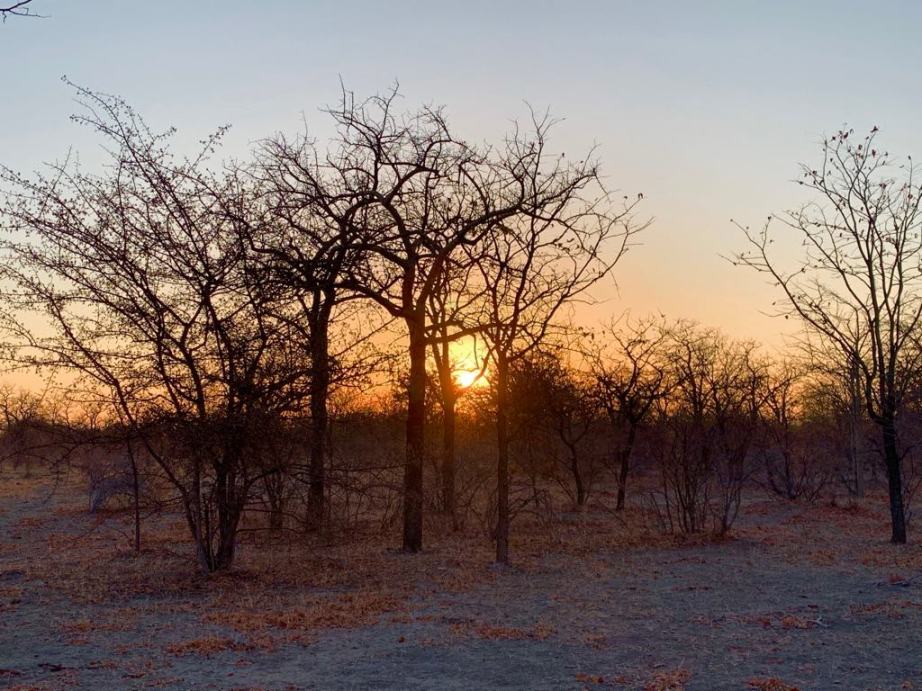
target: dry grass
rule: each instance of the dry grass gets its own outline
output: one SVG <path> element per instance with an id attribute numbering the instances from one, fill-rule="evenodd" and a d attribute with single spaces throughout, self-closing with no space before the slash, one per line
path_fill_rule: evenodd
<path id="1" fill-rule="evenodd" d="M 24 580 L 40 579 L 76 603 L 113 607 L 111 616 L 62 620 L 57 627 L 77 645 L 99 632 L 131 630 L 140 612 L 192 614 L 204 624 L 225 627 L 235 638 L 219 635 L 173 641 L 165 649 L 171 656 L 214 655 L 227 651 L 268 650 L 285 643 L 310 644 L 323 629 L 368 627 L 382 620 L 407 623 L 424 618 L 409 612 L 449 592 L 464 592 L 497 579 L 491 545 L 479 528 L 456 532 L 438 518 L 428 525 L 425 551 L 411 556 L 395 550 L 400 535 L 370 530 L 339 542 L 330 542 L 328 536 L 279 538 L 268 533 L 246 533 L 241 541 L 235 571 L 206 577 L 197 571 L 183 520 L 169 515 L 149 518 L 144 524 L 142 553 L 131 552 L 130 517 L 126 511 L 88 516 L 80 483 L 54 484 L 52 480 L 4 478 L 0 483 L 0 496 L 39 499 L 51 496 L 37 514 L 15 518 L 12 538 L 0 544 L 5 572 L 21 572 Z M 751 519 L 734 530 L 735 538 L 758 541 L 788 560 L 848 568 L 859 564 L 876 569 L 892 583 L 899 584 L 922 565 L 922 547 L 895 548 L 885 542 L 888 532 L 885 497 L 872 494 L 860 502 L 843 505 L 752 502 L 743 509 Z M 539 571 L 552 564 L 579 579 L 610 579 L 614 574 L 608 555 L 622 551 L 699 544 L 708 536 L 680 540 L 654 531 L 651 515 L 636 507 L 617 514 L 598 504 L 585 510 L 540 520 L 526 513 L 516 519 L 511 547 L 517 571 Z M 543 640 L 564 635 L 543 621 L 515 627 L 487 621 L 452 623 L 450 636 L 494 640 Z M 737 622 L 779 630 L 807 630 L 825 624 L 806 610 L 748 615 Z M 691 673 L 682 667 L 649 675 L 641 672 L 629 682 L 647 689 L 683 689 Z M 922 603 L 895 599 L 852 609 L 854 617 L 901 617 L 908 608 L 922 608 Z M 22 595 L 21 585 L 0 583 L 0 613 L 15 608 Z M 604 636 L 583 629 L 576 639 L 588 648 L 601 649 L 610 644 Z M 623 683 L 625 676 L 586 674 L 576 680 L 588 685 Z M 753 679 L 749 686 L 773 691 L 792 688 L 775 679 Z M 550 593 L 550 600 L 566 599 L 567 593 Z M 142 606 L 132 602 L 141 596 L 147 599 Z"/>
<path id="2" fill-rule="evenodd" d="M 452 632 L 455 636 L 473 637 L 488 640 L 546 640 L 555 633 L 554 628 L 547 624 L 539 621 L 534 626 L 527 628 L 521 628 L 498 626 L 482 622 L 472 622 L 456 623 L 451 626 Z"/>
<path id="3" fill-rule="evenodd" d="M 683 691 L 687 682 L 691 679 L 692 675 L 690 671 L 684 668 L 679 668 L 655 673 L 651 679 L 644 686 L 644 691 Z"/>
<path id="4" fill-rule="evenodd" d="M 211 656 L 226 651 L 245 651 L 249 647 L 245 645 L 228 638 L 211 636 L 212 637 L 202 637 L 171 644 L 166 647 L 166 652 L 172 655 L 181 656 L 194 654 L 196 655 Z"/>
<path id="5" fill-rule="evenodd" d="M 466 591 L 496 579 L 491 546 L 478 529 L 456 532 L 437 520 L 428 528 L 426 550 L 410 557 L 389 546 L 398 544 L 399 535 L 371 532 L 341 543 L 323 544 L 322 538 L 281 540 L 266 533 L 248 534 L 240 543 L 235 571 L 208 576 L 198 573 L 183 521 L 171 516 L 150 517 L 143 525 L 143 551 L 137 554 L 130 550 L 130 515 L 123 511 L 94 516 L 87 514 L 80 479 L 52 487 L 49 480 L 4 478 L 0 485 L 9 496 L 53 497 L 38 515 L 21 516 L 14 523 L 19 539 L 7 546 L 6 570 L 21 571 L 26 580 L 42 580 L 55 592 L 85 606 L 128 604 L 142 596 L 150 601 L 141 608 L 148 611 L 193 613 L 206 623 L 225 626 L 244 635 L 248 646 L 269 647 L 284 641 L 310 644 L 312 633 L 320 629 L 365 627 L 386 616 L 395 621 L 405 615 L 408 606 L 447 593 Z M 669 544 L 671 540 L 650 532 L 642 512 L 629 512 L 617 520 L 609 513 L 587 512 L 562 521 L 539 521 L 524 515 L 517 524 L 511 547 L 519 569 L 538 569 L 544 556 L 555 553 L 585 559 L 587 571 L 601 573 L 604 568 L 590 559 L 598 550 L 625 549 L 650 543 Z M 135 617 L 117 614 L 105 619 L 80 618 L 59 622 L 59 628 L 77 644 L 96 632 L 130 629 Z M 544 638 L 551 632 L 540 624 L 527 631 L 479 622 L 456 632 L 484 638 Z M 206 638 L 177 643 L 173 654 L 215 653 L 211 646 L 230 645 Z M 0 589 L 0 610 L 15 606 L 20 589 L 12 586 Z"/>
<path id="6" fill-rule="evenodd" d="M 792 504 L 794 512 L 781 522 L 768 520 L 735 530 L 734 535 L 770 546 L 783 557 L 794 563 L 808 563 L 847 570 L 859 564 L 877 571 L 884 578 L 902 578 L 901 574 L 922 572 L 922 544 L 917 541 L 897 546 L 889 543 L 890 530 L 887 499 L 885 491 L 875 491 L 860 499 L 825 501 L 812 504 Z M 770 516 L 778 511 L 779 502 L 765 501 L 744 508 L 749 516 Z"/>
<path id="7" fill-rule="evenodd" d="M 891 619 L 904 619 L 907 613 L 913 610 L 922 610 L 922 602 L 913 600 L 892 598 L 880 602 L 860 605 L 855 604 L 851 605 L 850 610 L 851 614 L 856 617 L 875 616 L 885 616 Z"/>
<path id="8" fill-rule="evenodd" d="M 748 681 L 748 687 L 752 689 L 756 689 L 760 691 L 799 691 L 798 687 L 790 685 L 777 678 L 755 678 Z"/>

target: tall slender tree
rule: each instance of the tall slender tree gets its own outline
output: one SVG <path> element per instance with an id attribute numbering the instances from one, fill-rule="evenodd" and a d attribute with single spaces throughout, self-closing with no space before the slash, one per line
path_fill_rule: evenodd
<path id="1" fill-rule="evenodd" d="M 335 381 L 365 370 L 360 365 L 347 372 L 343 365 L 347 353 L 367 342 L 367 335 L 352 327 L 362 318 L 355 303 L 356 293 L 343 286 L 349 263 L 354 261 L 355 251 L 350 244 L 349 226 L 320 206 L 316 186 L 324 173 L 324 167 L 318 160 L 313 142 L 305 136 L 292 139 L 279 135 L 263 142 L 258 150 L 256 164 L 243 170 L 260 201 L 259 206 L 227 210 L 240 223 L 247 245 L 261 260 L 264 280 L 279 288 L 278 312 L 292 328 L 300 333 L 310 364 L 309 408 L 311 424 L 307 471 L 308 492 L 306 526 L 309 531 L 320 529 L 325 513 L 326 473 L 328 464 L 330 428 L 329 398 Z M 342 329 L 347 338 L 345 342 L 333 342 L 332 326 L 336 322 L 352 322 L 351 327 Z"/>
<path id="2" fill-rule="evenodd" d="M 496 562 L 509 563 L 509 507 L 510 449 L 509 404 L 510 368 L 534 350 L 548 337 L 562 308 L 578 299 L 588 300 L 587 290 L 607 276 L 629 247 L 630 238 L 644 226 L 633 223 L 633 211 L 638 199 L 617 207 L 601 183 L 597 163 L 590 157 L 569 164 L 562 155 L 552 155 L 547 148 L 547 136 L 554 122 L 547 116 L 533 119 L 534 129 L 530 134 L 518 129 L 507 138 L 505 151 L 498 164 L 517 188 L 520 200 L 515 214 L 499 223 L 497 231 L 485 235 L 477 248 L 474 263 L 483 286 L 482 311 L 478 318 L 482 337 L 488 346 L 491 364 L 490 378 L 495 392 L 497 449 L 497 489 Z"/>
<path id="3" fill-rule="evenodd" d="M 922 187 L 911 159 L 899 164 L 877 146 L 877 128 L 857 140 L 853 130 L 841 130 L 824 141 L 819 165 L 802 165 L 800 183 L 817 197 L 799 209 L 771 217 L 759 232 L 741 226 L 750 248 L 735 257 L 736 262 L 768 276 L 785 298 L 778 311 L 784 316 L 799 318 L 808 330 L 838 350 L 844 364 L 856 367 L 862 382 L 864 405 L 878 427 L 888 479 L 892 543 L 905 543 L 907 538 L 899 423 L 908 388 L 922 365 L 922 354 L 917 341 L 922 319 L 922 208 Z M 790 261 L 785 253 L 775 251 L 775 227 L 779 225 L 804 248 L 799 260 Z"/>
<path id="4" fill-rule="evenodd" d="M 465 315 L 480 297 L 472 288 L 470 263 L 460 263 L 454 258 L 449 268 L 443 275 L 436 289 L 432 291 L 428 304 L 428 317 L 433 329 L 430 345 L 442 416 L 440 474 L 441 482 L 439 504 L 445 514 L 454 518 L 456 507 L 456 454 L 457 404 L 463 392 L 458 377 L 460 364 L 453 354 L 452 347 L 464 332 L 457 327 L 463 323 Z M 470 354 L 474 359 L 463 364 L 481 371 L 467 370 L 477 381 L 483 374 L 484 362 L 478 362 L 476 355 L 477 340 L 475 336 L 467 336 L 475 350 Z"/>

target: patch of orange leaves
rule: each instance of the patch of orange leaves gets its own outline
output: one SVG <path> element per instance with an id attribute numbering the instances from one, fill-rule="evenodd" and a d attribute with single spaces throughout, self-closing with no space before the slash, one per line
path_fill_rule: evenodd
<path id="1" fill-rule="evenodd" d="M 684 691 L 686 683 L 691 679 L 692 675 L 690 671 L 684 668 L 676 668 L 678 669 L 669 670 L 656 673 L 644 686 L 644 691 Z"/>
<path id="2" fill-rule="evenodd" d="M 246 645 L 225 637 L 209 636 L 189 640 L 171 644 L 166 647 L 166 652 L 173 655 L 182 656 L 194 654 L 204 656 L 209 656 L 227 651 L 242 651 L 248 649 Z"/>
<path id="3" fill-rule="evenodd" d="M 747 682 L 748 688 L 755 689 L 762 691 L 800 691 L 798 687 L 790 685 L 777 678 L 773 677 L 771 678 L 755 678 L 751 679 Z"/>
<path id="4" fill-rule="evenodd" d="M 550 626 L 542 622 L 538 622 L 532 627 L 527 629 L 492 625 L 484 622 L 466 622 L 452 624 L 452 632 L 458 635 L 471 636 L 488 640 L 546 640 L 556 631 Z"/>

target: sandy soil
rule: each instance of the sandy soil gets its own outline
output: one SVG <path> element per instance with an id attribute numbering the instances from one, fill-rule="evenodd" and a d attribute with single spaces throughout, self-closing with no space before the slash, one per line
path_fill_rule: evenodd
<path id="1" fill-rule="evenodd" d="M 125 517 L 116 515 L 101 527 L 82 508 L 78 497 L 60 491 L 51 496 L 42 482 L 8 483 L 0 498 L 0 686 L 32 688 L 468 689 L 472 688 L 785 689 L 922 689 L 922 577 L 920 551 L 914 547 L 898 549 L 885 544 L 886 522 L 874 503 L 846 509 L 781 504 L 754 497 L 732 539 L 716 543 L 600 549 L 524 559 L 520 565 L 496 571 L 482 554 L 460 567 L 457 553 L 436 546 L 420 557 L 394 553 L 379 541 L 377 571 L 420 574 L 412 584 L 402 583 L 399 597 L 361 600 L 378 582 L 318 580 L 309 591 L 292 579 L 269 587 L 242 568 L 241 576 L 225 578 L 217 589 L 197 579 L 193 588 L 137 588 L 122 590 L 92 574 L 137 573 L 133 556 L 125 550 Z M 140 570 L 152 571 L 159 563 L 185 581 L 190 566 L 178 545 L 149 547 Z M 253 611 L 264 607 L 266 597 L 278 598 L 278 617 L 254 625 Z M 95 546 L 89 562 L 72 563 L 69 554 L 86 547 L 89 534 Z M 322 598 L 325 609 L 297 609 L 305 597 Z"/>

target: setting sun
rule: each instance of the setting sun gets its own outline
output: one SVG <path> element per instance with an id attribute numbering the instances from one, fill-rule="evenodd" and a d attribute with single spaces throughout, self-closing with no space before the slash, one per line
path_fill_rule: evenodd
<path id="1" fill-rule="evenodd" d="M 454 373 L 454 379 L 459 388 L 466 389 L 475 386 L 481 386 L 486 385 L 487 381 L 483 373 L 479 370 L 462 370 Z"/>
<path id="2" fill-rule="evenodd" d="M 451 343 L 450 348 L 453 376 L 456 385 L 461 389 L 467 389 L 473 387 L 481 387 L 488 384 L 487 372 L 484 368 L 485 354 L 480 343 L 474 337 L 467 337 Z"/>

